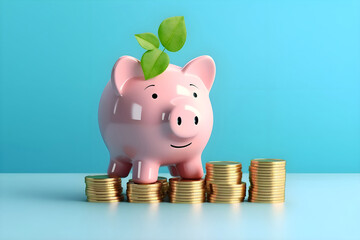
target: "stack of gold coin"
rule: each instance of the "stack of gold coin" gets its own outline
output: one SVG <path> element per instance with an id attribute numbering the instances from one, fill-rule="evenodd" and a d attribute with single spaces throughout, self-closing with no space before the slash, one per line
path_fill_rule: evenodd
<path id="1" fill-rule="evenodd" d="M 285 201 L 285 186 L 286 172 L 285 167 L 286 161 L 281 159 L 253 159 L 249 168 L 249 179 L 250 181 L 249 196 L 248 200 L 251 202 L 270 203 L 277 203 Z"/>
<path id="2" fill-rule="evenodd" d="M 121 183 L 121 178 L 111 178 L 107 175 L 94 175 L 92 176 L 86 176 L 85 179 L 86 187 L 85 192 L 87 196 L 87 200 L 90 202 L 118 202 L 123 200 L 122 190 Z"/>
<path id="3" fill-rule="evenodd" d="M 206 163 L 206 182 L 207 198 L 208 202 L 215 203 L 238 203 L 244 201 L 246 193 L 246 184 L 241 181 L 242 177 L 242 166 L 240 162 L 228 161 L 215 161 Z"/>
<path id="4" fill-rule="evenodd" d="M 162 188 L 163 196 L 165 197 L 167 195 L 169 186 L 169 181 L 168 183 L 167 178 L 159 176 L 157 181 L 161 183 L 162 183 Z"/>
<path id="5" fill-rule="evenodd" d="M 169 199 L 171 203 L 201 203 L 205 201 L 205 183 L 204 179 L 194 180 L 189 180 L 177 178 L 171 178 L 169 181 Z"/>
<path id="6" fill-rule="evenodd" d="M 128 201 L 128 202 L 133 203 L 157 203 L 162 201 L 164 196 L 162 187 L 163 185 L 164 184 L 159 181 L 155 182 L 156 183 L 144 184 L 136 183 L 132 180 L 130 179 L 127 184 L 127 188 L 126 193 Z"/>

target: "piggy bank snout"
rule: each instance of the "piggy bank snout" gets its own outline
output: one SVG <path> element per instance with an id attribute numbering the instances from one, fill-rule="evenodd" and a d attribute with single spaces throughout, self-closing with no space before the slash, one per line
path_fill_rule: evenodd
<path id="1" fill-rule="evenodd" d="M 183 138 L 187 138 L 194 137 L 198 133 L 200 121 L 201 121 L 201 117 L 198 110 L 194 107 L 190 105 L 183 105 L 181 106 L 177 106 L 171 111 L 170 116 L 170 126 L 173 133 L 177 136 Z"/>

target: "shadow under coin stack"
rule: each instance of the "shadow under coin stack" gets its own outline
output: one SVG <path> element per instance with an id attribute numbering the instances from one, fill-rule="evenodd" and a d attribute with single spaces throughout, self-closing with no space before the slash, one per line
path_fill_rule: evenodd
<path id="1" fill-rule="evenodd" d="M 188 180 L 177 178 L 171 178 L 169 181 L 169 201 L 172 203 L 201 203 L 205 202 L 205 183 L 204 179 L 194 180 Z"/>
<path id="2" fill-rule="evenodd" d="M 122 195 L 121 178 L 111 178 L 106 175 L 95 175 L 93 176 L 86 176 L 85 179 L 86 187 L 85 192 L 87 196 L 87 200 L 90 202 L 118 202 L 123 200 L 124 196 Z"/>
<path id="3" fill-rule="evenodd" d="M 286 172 L 285 167 L 286 161 L 279 159 L 253 159 L 249 168 L 249 178 L 250 182 L 249 195 L 248 202 L 268 203 L 279 203 L 285 201 L 285 186 Z"/>
<path id="4" fill-rule="evenodd" d="M 154 183 L 146 184 L 144 184 L 134 183 L 132 179 L 130 179 L 127 184 L 127 188 L 126 193 L 128 202 L 133 203 L 157 203 L 162 201 L 164 196 L 163 191 L 163 183 L 158 181 Z"/>
<path id="5" fill-rule="evenodd" d="M 208 202 L 215 203 L 236 203 L 243 202 L 246 194 L 246 182 L 241 182 L 242 178 L 242 167 L 241 163 L 232 161 L 214 161 L 206 163 L 206 182 L 207 198 Z"/>

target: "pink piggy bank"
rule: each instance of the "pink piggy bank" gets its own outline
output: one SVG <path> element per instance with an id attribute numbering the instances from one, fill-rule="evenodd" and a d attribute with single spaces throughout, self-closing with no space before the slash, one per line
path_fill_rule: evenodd
<path id="1" fill-rule="evenodd" d="M 104 90 L 99 104 L 98 117 L 101 134 L 110 153 L 110 162 L 107 174 L 112 177 L 126 177 L 133 167 L 133 180 L 137 183 L 153 183 L 157 181 L 159 166 L 168 165 L 172 176 L 179 176 L 186 179 L 200 179 L 203 175 L 203 171 L 201 159 L 201 155 L 210 137 L 213 125 L 213 114 L 209 94 L 215 78 L 215 64 L 212 58 L 208 56 L 201 56 L 187 63 L 183 68 L 170 64 L 163 73 L 149 80 L 145 80 L 139 60 L 129 56 L 122 56 L 115 64 L 112 71 L 111 78 Z"/>

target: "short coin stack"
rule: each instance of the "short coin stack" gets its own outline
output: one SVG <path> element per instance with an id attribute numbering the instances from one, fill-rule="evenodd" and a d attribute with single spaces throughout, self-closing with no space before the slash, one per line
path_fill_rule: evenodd
<path id="1" fill-rule="evenodd" d="M 194 180 L 188 180 L 177 178 L 171 178 L 169 181 L 169 199 L 171 203 L 200 203 L 205 202 L 205 183 L 204 179 Z"/>
<path id="2" fill-rule="evenodd" d="M 127 184 L 127 188 L 126 193 L 128 202 L 133 203 L 156 203 L 161 202 L 164 196 L 162 187 L 163 185 L 164 184 L 158 181 L 154 183 L 146 184 L 135 183 L 132 179 L 130 179 Z"/>
<path id="3" fill-rule="evenodd" d="M 163 196 L 165 197 L 167 195 L 169 187 L 169 181 L 168 183 L 167 178 L 159 176 L 157 181 L 161 183 L 162 184 L 162 188 Z"/>
<path id="4" fill-rule="evenodd" d="M 285 186 L 286 172 L 285 167 L 286 161 L 281 159 L 253 159 L 249 168 L 249 178 L 250 182 L 249 195 L 249 202 L 270 203 L 277 203 L 285 201 Z"/>
<path id="5" fill-rule="evenodd" d="M 122 194 L 121 178 L 111 178 L 107 175 L 95 175 L 93 176 L 86 176 L 85 179 L 86 187 L 85 192 L 87 196 L 87 200 L 90 202 L 118 202 L 123 200 L 124 198 Z"/>
<path id="6" fill-rule="evenodd" d="M 243 182 L 241 182 L 242 176 L 242 166 L 240 162 L 228 161 L 214 161 L 206 163 L 206 182 L 207 198 L 208 202 L 215 203 L 238 203 L 244 201 L 246 193 L 246 184 Z"/>

